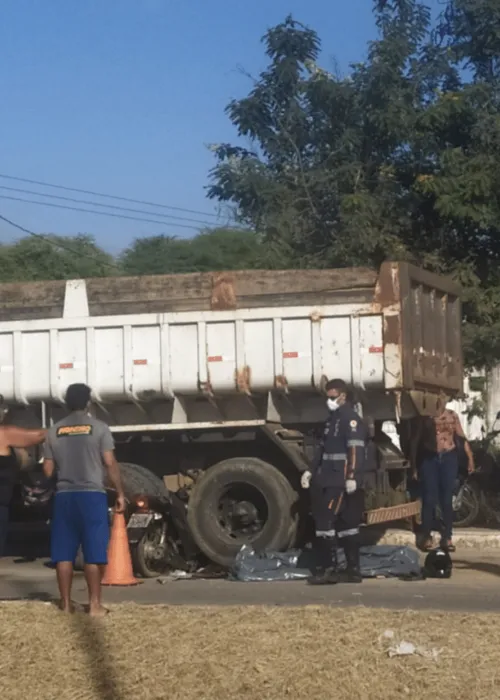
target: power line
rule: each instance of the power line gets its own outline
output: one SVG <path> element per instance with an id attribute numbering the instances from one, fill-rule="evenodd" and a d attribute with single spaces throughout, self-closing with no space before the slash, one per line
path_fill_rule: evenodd
<path id="1" fill-rule="evenodd" d="M 168 222 L 130 216 L 123 214 L 117 214 L 109 212 L 94 211 L 90 209 L 83 208 L 66 205 L 58 204 L 51 202 L 43 202 L 6 195 L 0 195 L 0 199 L 4 199 L 36 205 L 68 210 L 75 211 L 116 218 L 156 224 L 163 227 Z M 169 222 L 176 227 L 198 231 L 200 227 L 192 225 L 182 224 L 174 222 Z"/>
<path id="2" fill-rule="evenodd" d="M 94 256 L 85 252 L 80 250 L 76 250 L 70 246 L 55 240 L 45 235 L 34 232 L 20 225 L 0 214 L 0 219 L 15 228 L 28 235 L 42 240 L 56 247 L 64 250 L 80 257 L 85 257 L 95 263 L 97 263 L 114 271 L 120 271 L 117 265 L 103 260 L 99 260 Z"/>
<path id="3" fill-rule="evenodd" d="M 10 180 L 47 187 L 89 195 L 107 198 L 146 206 L 178 211 L 198 215 L 219 218 L 217 214 L 175 206 L 135 199 L 88 190 L 69 187 L 61 185 L 3 174 L 0 174 L 0 178 Z"/>
<path id="4" fill-rule="evenodd" d="M 15 192 L 54 199 L 100 207 L 104 207 L 127 212 L 150 215 L 153 213 L 149 211 L 137 209 L 110 204 L 101 203 L 90 200 L 85 200 L 39 192 L 31 190 L 0 185 L 0 189 Z M 154 212 L 154 216 L 164 217 L 168 219 L 183 221 L 188 221 L 211 227 L 215 223 L 191 218 L 158 212 Z"/>

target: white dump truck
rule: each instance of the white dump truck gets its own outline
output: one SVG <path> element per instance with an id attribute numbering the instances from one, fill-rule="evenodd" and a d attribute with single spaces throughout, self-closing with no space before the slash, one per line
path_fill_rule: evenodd
<path id="1" fill-rule="evenodd" d="M 0 284 L 0 393 L 20 423 L 49 425 L 64 414 L 63 398 L 68 384 L 82 381 L 92 386 L 95 414 L 111 426 L 126 481 L 132 479 L 134 490 L 157 496 L 165 487 L 178 492 L 187 504 L 188 521 L 196 544 L 209 559 L 227 565 L 244 542 L 279 549 L 291 546 L 300 535 L 307 510 L 307 494 L 300 493 L 300 473 L 307 468 L 316 435 L 326 417 L 324 386 L 328 379 L 341 378 L 354 387 L 378 448 L 377 467 L 367 493 L 366 520 L 369 525 L 415 515 L 418 504 L 407 501 L 406 478 L 412 446 L 412 418 L 434 411 L 439 393 L 454 397 L 462 391 L 461 322 L 460 291 L 452 281 L 404 263 L 384 263 L 378 272 L 368 269 L 253 271 Z M 404 452 L 399 452 L 379 428 L 385 420 L 396 423 Z"/>

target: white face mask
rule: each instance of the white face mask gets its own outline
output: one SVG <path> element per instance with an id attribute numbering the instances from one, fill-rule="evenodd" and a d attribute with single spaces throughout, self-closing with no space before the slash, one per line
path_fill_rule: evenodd
<path id="1" fill-rule="evenodd" d="M 328 398 L 327 401 L 327 406 L 330 412 L 331 411 L 336 411 L 339 407 L 338 397 L 337 399 Z"/>

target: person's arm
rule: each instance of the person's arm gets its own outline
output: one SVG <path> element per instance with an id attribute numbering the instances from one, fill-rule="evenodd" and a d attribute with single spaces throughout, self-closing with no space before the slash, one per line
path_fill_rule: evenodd
<path id="1" fill-rule="evenodd" d="M 329 427 L 330 419 L 325 425 L 319 440 L 315 440 L 313 456 L 308 468 L 302 473 L 301 480 L 301 484 L 302 488 L 307 489 L 310 487 L 310 483 L 313 476 L 321 464 L 323 456 L 325 443 L 325 433 Z"/>
<path id="2" fill-rule="evenodd" d="M 459 416 L 453 411 L 455 423 L 455 433 L 464 440 L 464 450 L 467 456 L 468 460 L 468 472 L 471 473 L 475 471 L 474 457 L 469 443 L 464 433 Z"/>
<path id="3" fill-rule="evenodd" d="M 55 470 L 55 463 L 53 459 L 50 459 L 44 458 L 43 465 L 43 472 L 45 477 L 50 480 L 54 476 Z"/>
<path id="4" fill-rule="evenodd" d="M 309 470 L 313 475 L 320 465 L 321 465 L 324 451 L 325 439 L 325 431 L 329 426 L 330 420 L 325 425 L 323 430 L 319 439 L 315 441 L 313 457 L 312 461 L 311 461 Z"/>
<path id="5" fill-rule="evenodd" d="M 116 503 L 115 507 L 117 512 L 122 513 L 125 509 L 125 496 L 123 490 L 120 471 L 118 463 L 115 457 L 114 451 L 109 450 L 104 452 L 103 453 L 103 460 L 107 470 L 109 480 L 116 491 Z"/>
<path id="6" fill-rule="evenodd" d="M 43 472 L 45 477 L 50 480 L 54 476 L 55 470 L 55 462 L 53 454 L 52 449 L 50 438 L 50 434 L 48 434 L 44 445 L 43 452 L 44 459 L 43 464 Z"/>
<path id="7" fill-rule="evenodd" d="M 361 419 L 357 415 L 352 415 L 344 421 L 342 428 L 346 437 L 347 456 L 346 471 L 346 481 L 355 481 L 357 469 L 363 462 L 365 454 L 366 442 L 366 431 Z"/>
<path id="8" fill-rule="evenodd" d="M 115 507 L 117 512 L 122 513 L 125 509 L 125 499 L 119 466 L 114 453 L 114 441 L 110 430 L 106 425 L 101 442 L 101 452 L 103 461 L 106 468 L 109 481 L 116 492 L 116 503 Z"/>
<path id="9" fill-rule="evenodd" d="M 27 448 L 43 443 L 46 437 L 46 430 L 40 429 L 26 429 L 15 426 L 6 426 L 3 428 L 4 436 L 4 440 L 11 448 Z"/>

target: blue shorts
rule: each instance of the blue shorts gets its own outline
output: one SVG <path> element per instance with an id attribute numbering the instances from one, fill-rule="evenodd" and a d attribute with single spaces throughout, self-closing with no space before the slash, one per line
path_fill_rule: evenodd
<path id="1" fill-rule="evenodd" d="M 92 564 L 103 565 L 107 564 L 107 552 L 109 540 L 109 524 L 107 495 L 99 492 L 82 491 L 80 492 L 58 492 L 55 496 L 53 506 L 53 514 L 51 528 L 51 559 L 53 563 L 64 562 L 74 562 L 81 545 L 85 564 Z"/>

